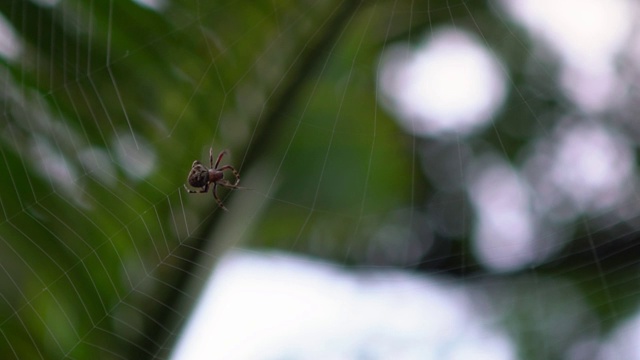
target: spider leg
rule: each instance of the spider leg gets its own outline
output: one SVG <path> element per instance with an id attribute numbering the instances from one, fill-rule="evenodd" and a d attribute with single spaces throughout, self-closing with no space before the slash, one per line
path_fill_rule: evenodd
<path id="1" fill-rule="evenodd" d="M 229 170 L 230 170 L 236 178 L 236 180 L 234 184 L 231 185 L 233 186 L 226 186 L 229 187 L 237 187 L 240 181 L 240 177 L 239 173 L 235 168 L 230 165 L 226 165 L 216 170 L 220 171 Z"/>
<path id="2" fill-rule="evenodd" d="M 202 188 L 200 191 L 196 191 L 188 188 L 184 183 L 183 185 L 185 189 L 188 193 L 204 193 L 208 192 L 209 184 L 206 185 L 202 187 Z"/>
<path id="3" fill-rule="evenodd" d="M 218 181 L 217 184 L 224 187 L 232 189 L 245 189 L 241 187 L 231 183 L 228 181 L 223 179 Z"/>
<path id="4" fill-rule="evenodd" d="M 225 211 L 227 211 L 229 210 L 225 207 L 220 199 L 217 194 L 217 183 L 214 183 L 213 186 L 212 191 L 213 195 L 219 206 L 221 208 Z"/>
<path id="5" fill-rule="evenodd" d="M 214 169 L 218 170 L 218 166 L 222 158 L 227 152 L 227 150 L 224 150 L 219 153 L 217 160 L 215 164 L 215 166 L 213 166 L 213 163 L 211 164 L 213 169 Z M 211 154 L 211 163 L 213 160 L 213 158 Z M 212 152 L 212 149 L 211 150 Z"/>
<path id="6" fill-rule="evenodd" d="M 197 193 L 197 191 L 189 189 L 187 186 L 183 184 L 183 185 L 185 189 L 188 193 Z"/>

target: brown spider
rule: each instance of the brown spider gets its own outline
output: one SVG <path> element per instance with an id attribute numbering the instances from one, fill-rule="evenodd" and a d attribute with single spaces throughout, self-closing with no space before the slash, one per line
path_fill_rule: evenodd
<path id="1" fill-rule="evenodd" d="M 208 192 L 210 184 L 213 184 L 212 193 L 220 208 L 226 211 L 227 210 L 217 195 L 217 186 L 219 185 L 233 189 L 239 189 L 238 185 L 240 181 L 240 177 L 238 171 L 230 165 L 225 165 L 219 168 L 219 164 L 222 158 L 227 152 L 226 150 L 220 152 L 214 167 L 213 160 L 213 151 L 210 147 L 210 169 L 208 169 L 197 160 L 194 161 L 187 179 L 189 184 L 193 187 L 202 189 L 200 191 L 190 190 L 185 184 L 184 186 L 188 193 L 204 193 Z M 230 170 L 236 178 L 236 180 L 233 184 L 224 179 L 224 170 Z"/>

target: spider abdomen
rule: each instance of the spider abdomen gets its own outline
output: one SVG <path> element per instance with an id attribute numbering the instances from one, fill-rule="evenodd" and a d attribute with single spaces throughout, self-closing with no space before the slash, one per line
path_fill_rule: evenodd
<path id="1" fill-rule="evenodd" d="M 209 169 L 208 172 L 209 178 L 209 182 L 211 183 L 216 182 L 222 179 L 224 174 L 223 173 L 222 171 L 218 171 L 214 169 Z"/>
<path id="2" fill-rule="evenodd" d="M 187 180 L 190 185 L 194 187 L 202 187 L 208 184 L 208 172 L 205 167 L 198 163 L 196 165 L 194 162 L 194 166 L 190 172 Z"/>

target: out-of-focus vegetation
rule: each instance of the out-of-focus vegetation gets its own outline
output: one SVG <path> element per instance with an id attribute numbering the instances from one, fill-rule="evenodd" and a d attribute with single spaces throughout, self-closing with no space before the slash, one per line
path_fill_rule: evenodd
<path id="1" fill-rule="evenodd" d="M 0 11 L 13 34 L 13 45 L 0 60 L 0 206 L 0 358 L 147 358 L 167 356 L 198 292 L 189 284 L 200 282 L 223 249 L 233 246 L 276 247 L 356 266 L 390 266 L 424 271 L 425 276 L 442 276 L 483 288 L 500 305 L 495 314 L 510 331 L 525 358 L 561 358 L 568 347 L 584 339 L 584 330 L 596 338 L 637 309 L 637 220 L 588 214 L 565 222 L 559 216 L 550 231 L 570 235 L 549 254 L 511 273 L 494 273 L 480 265 L 472 239 L 473 214 L 463 180 L 444 190 L 435 185 L 429 171 L 457 169 L 487 153 L 498 154 L 516 168 L 540 136 L 552 133 L 560 113 L 575 114 L 554 81 L 554 64 L 530 60 L 536 55 L 529 37 L 492 2 L 456 0 L 407 1 L 157 1 L 157 9 L 126 0 L 85 0 L 51 1 L 3 0 Z M 445 139 L 412 137 L 391 117 L 377 87 L 381 53 L 395 44 L 417 45 L 442 25 L 473 33 L 501 59 L 510 96 L 491 126 L 470 136 Z M 207 162 L 209 148 L 231 150 L 223 162 L 237 166 L 247 189 L 224 195 L 229 214 L 217 208 L 211 195 L 187 195 L 182 187 L 193 159 Z M 602 117 L 628 119 L 631 105 L 623 104 Z M 219 230 L 228 223 L 245 224 L 241 234 Z M 561 338 L 554 333 L 557 323 L 566 326 Z M 536 344 L 550 344 L 541 357 Z M 638 127 L 628 126 L 630 138 Z"/>

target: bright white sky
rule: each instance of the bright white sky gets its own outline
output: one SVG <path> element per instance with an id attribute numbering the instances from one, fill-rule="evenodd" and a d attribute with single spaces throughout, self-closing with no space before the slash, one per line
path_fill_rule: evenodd
<path id="1" fill-rule="evenodd" d="M 401 272 L 378 271 L 364 275 L 335 266 L 281 254 L 261 254 L 235 251 L 222 260 L 204 294 L 174 355 L 174 359 L 418 359 L 516 359 L 512 342 L 473 307 L 465 290 Z M 545 213 L 559 210 L 557 200 L 571 204 L 569 215 L 613 205 L 618 199 L 604 199 L 632 180 L 633 156 L 629 142 L 598 120 L 598 115 L 619 92 L 620 83 L 615 71 L 615 57 L 629 37 L 637 6 L 630 0 L 503 0 L 503 8 L 546 47 L 548 55 L 560 59 L 560 84 L 571 101 L 586 114 L 584 119 L 558 119 L 558 128 L 543 137 L 525 162 L 524 175 L 496 154 L 478 162 L 467 188 L 477 216 L 474 233 L 478 254 L 487 267 L 503 270 L 524 266 L 537 257 L 536 228 Z M 478 38 L 456 29 L 440 29 L 417 48 L 398 45 L 382 56 L 380 78 L 384 103 L 408 133 L 432 137 L 453 134 L 470 135 L 490 124 L 505 98 L 509 81 L 503 66 Z M 619 330 L 611 345 L 637 331 L 637 321 Z"/>
<path id="2" fill-rule="evenodd" d="M 367 358 L 372 359 L 404 359 L 408 360 L 471 359 L 503 360 L 516 358 L 512 343 L 491 324 L 490 320 L 480 317 L 484 312 L 475 307 L 463 288 L 444 284 L 424 277 L 412 276 L 400 271 L 368 271 L 362 274 L 344 270 L 332 265 L 280 253 L 255 253 L 236 251 L 227 255 L 217 268 L 196 309 L 183 340 L 176 349 L 174 359 L 277 359 L 318 360 Z"/>

